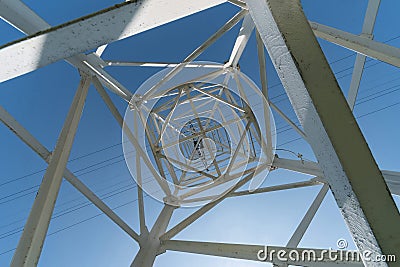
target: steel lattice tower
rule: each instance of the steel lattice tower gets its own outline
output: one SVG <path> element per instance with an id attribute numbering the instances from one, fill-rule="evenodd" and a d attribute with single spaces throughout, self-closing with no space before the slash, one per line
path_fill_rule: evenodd
<path id="1" fill-rule="evenodd" d="M 400 68 L 400 49 L 372 40 L 373 28 L 380 0 L 369 0 L 361 35 L 356 35 L 310 21 L 305 17 L 299 0 L 203 0 L 199 1 L 161 0 L 146 0 L 128 1 L 53 28 L 19 0 L 1 0 L 0 13 L 3 20 L 25 33 L 28 37 L 0 47 L 0 81 L 4 82 L 63 59 L 79 70 L 81 79 L 54 151 L 49 151 L 4 109 L 0 106 L 0 120 L 43 159 L 49 163 L 10 266 L 37 266 L 63 177 L 141 246 L 131 266 L 138 267 L 151 267 L 157 256 L 168 251 L 176 251 L 257 261 L 265 246 L 176 240 L 174 237 L 226 198 L 318 185 L 323 186 L 285 247 L 269 247 L 274 250 L 301 252 L 305 249 L 297 248 L 328 191 L 332 192 L 338 207 L 359 251 L 370 251 L 372 255 L 389 255 L 399 252 L 400 242 L 399 213 L 390 193 L 398 194 L 399 173 L 379 170 L 353 114 L 353 110 L 366 57 L 371 57 Z M 93 84 L 124 133 L 125 155 L 129 167 L 138 184 L 138 199 L 140 232 L 136 232 L 66 167 L 90 84 Z M 108 44 L 140 33 L 226 2 L 238 6 L 241 10 L 207 40 L 178 64 L 123 62 L 104 61 L 102 54 Z M 274 139 L 276 134 L 269 107 L 281 116 L 311 147 L 316 158 L 316 162 L 275 157 Z M 357 52 L 357 56 L 348 97 L 345 98 L 317 41 L 316 36 Z M 132 93 L 103 68 L 110 65 L 167 67 L 139 92 Z M 266 49 L 301 125 L 295 123 L 269 99 L 266 72 L 266 56 Z M 230 56 L 225 63 L 196 62 L 197 57 L 239 22 L 241 27 Z M 238 63 L 252 32 L 256 34 L 259 68 L 262 88 L 258 89 L 248 77 L 241 72 Z M 364 257 L 359 261 L 332 261 L 322 254 L 322 248 L 314 250 L 322 261 L 302 260 L 283 261 L 275 256 L 265 259 L 277 266 L 299 265 L 308 266 L 330 266 L 334 264 L 357 266 L 398 266 L 398 263 L 370 262 Z M 277 168 L 291 170 L 310 175 L 311 180 L 266 187 L 260 186 L 267 172 Z M 154 197 L 165 204 L 153 227 L 146 224 L 143 191 L 150 192 L 155 189 L 160 191 Z M 202 206 L 175 226 L 168 225 L 175 209 L 195 204 Z M 107 90 L 127 101 L 127 112 L 124 117 L 118 110 L 108 94 Z M 153 182 L 147 184 L 140 178 L 144 169 L 153 176 Z M 254 99 L 248 96 L 245 87 L 258 93 Z M 45 44 L 45 48 L 38 56 L 37 49 Z M 257 101 L 261 101 L 259 110 L 254 109 Z M 217 190 L 218 185 L 228 185 Z"/>

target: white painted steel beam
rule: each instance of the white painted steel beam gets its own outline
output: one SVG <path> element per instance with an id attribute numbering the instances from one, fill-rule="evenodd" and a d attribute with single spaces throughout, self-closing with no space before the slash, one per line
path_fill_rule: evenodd
<path id="1" fill-rule="evenodd" d="M 136 167 L 137 188 L 138 202 L 139 219 L 140 227 L 140 231 L 141 235 L 148 233 L 148 229 L 146 225 L 145 210 L 144 203 L 143 190 L 141 186 L 143 182 L 142 177 L 142 170 L 140 161 L 140 157 L 136 157 L 135 161 Z M 138 137 L 138 122 L 139 118 L 137 113 L 135 113 L 134 116 L 134 135 Z"/>
<path id="2" fill-rule="evenodd" d="M 131 101 L 133 94 L 129 90 L 113 77 L 103 69 L 103 65 L 105 65 L 105 63 L 97 54 L 93 53 L 88 55 L 83 54 L 79 54 L 72 57 L 66 61 L 90 75 L 96 76 L 100 80 L 103 85 L 122 98 L 127 102 Z"/>
<path id="3" fill-rule="evenodd" d="M 146 155 L 136 138 L 128 127 L 124 122 L 123 118 L 107 93 L 102 86 L 99 80 L 95 77 L 93 77 L 93 84 L 109 110 L 114 118 L 117 122 L 129 140 L 135 148 L 137 152 L 147 166 L 153 176 L 159 185 L 166 195 L 170 195 L 170 190 L 166 180 L 162 178 L 154 167 L 150 160 Z"/>
<path id="4" fill-rule="evenodd" d="M 244 171 L 243 173 L 239 172 L 232 175 L 230 175 L 225 172 L 225 174 L 218 179 L 212 184 L 205 185 L 192 190 L 181 195 L 180 196 L 181 199 L 185 199 L 191 196 L 196 195 L 218 185 L 226 183 L 233 180 L 244 176 L 250 173 L 250 174 L 253 173 L 256 168 L 257 167 L 253 167 Z M 247 164 L 248 164 L 248 160 L 246 159 L 242 161 L 235 164 L 234 169 L 238 169 Z M 269 167 L 269 164 L 265 163 L 259 165 L 258 168 L 265 168 Z"/>
<path id="5" fill-rule="evenodd" d="M 273 103 L 270 100 L 269 102 L 270 106 L 288 123 L 304 140 L 307 140 L 306 134 L 303 131 L 303 130 L 298 127 L 291 119 Z"/>
<path id="6" fill-rule="evenodd" d="M 252 33 L 255 26 L 251 17 L 248 13 L 244 18 L 238 36 L 236 40 L 230 56 L 229 60 L 226 64 L 226 66 L 237 66 L 241 56 L 243 52 Z"/>
<path id="7" fill-rule="evenodd" d="M 206 133 L 201 123 L 199 114 L 194 104 L 191 95 L 190 97 L 190 92 L 188 89 L 186 92 L 187 96 L 187 100 L 188 99 L 192 110 L 194 114 L 196 119 L 197 119 L 200 130 L 201 135 L 203 138 L 207 138 L 205 133 Z M 217 173 L 217 177 L 221 177 L 221 173 L 218 165 L 215 159 L 216 158 L 213 158 L 212 163 L 214 166 Z M 198 142 L 191 154 L 190 159 L 191 160 L 192 160 L 195 154 L 195 150 L 200 146 L 200 142 Z M 206 142 L 206 147 L 210 155 L 212 153 L 210 148 L 208 144 Z M 204 93 L 204 91 L 200 90 L 200 91 Z M 181 181 L 182 179 L 182 175 L 180 179 Z"/>
<path id="8" fill-rule="evenodd" d="M 245 190 L 247 191 L 239 191 L 231 193 L 228 197 L 232 197 L 250 195 L 263 193 L 270 192 L 274 192 L 284 190 L 313 186 L 321 184 L 321 182 L 319 182 L 315 179 L 313 177 L 313 179 L 306 181 L 297 182 L 285 184 L 271 186 L 258 188 L 258 189 L 251 191 Z"/>
<path id="9" fill-rule="evenodd" d="M 175 110 L 179 103 L 180 98 L 182 93 L 182 89 L 180 89 L 178 94 L 175 98 L 174 103 L 164 122 L 163 123 L 162 128 L 157 141 L 155 142 L 158 143 L 161 141 L 161 140 L 167 127 L 170 123 L 171 118 Z"/>
<path id="10" fill-rule="evenodd" d="M 247 9 L 246 3 L 242 1 L 238 0 L 226 0 L 229 2 L 235 5 L 244 9 Z"/>
<path id="11" fill-rule="evenodd" d="M 261 85 L 263 94 L 266 99 L 269 100 L 268 91 L 267 78 L 266 63 L 266 59 L 264 50 L 265 50 L 264 46 L 258 31 L 256 29 L 256 37 L 257 51 L 259 67 Z"/>
<path id="12" fill-rule="evenodd" d="M 245 113 L 245 110 L 239 106 L 235 104 L 229 102 L 221 97 L 217 95 L 215 95 L 199 88 L 197 88 L 193 86 L 192 89 L 197 91 L 203 94 L 212 98 L 217 101 L 229 106 L 232 108 L 237 110 L 243 113 Z"/>
<path id="13" fill-rule="evenodd" d="M 42 30 L 50 28 L 51 26 L 41 18 L 21 1 L 17 0 L 0 0 L 0 18 L 1 18 L 19 30 L 24 33 L 30 34 L 34 34 Z"/>
<path id="14" fill-rule="evenodd" d="M 267 75 L 266 64 L 265 49 L 260 36 L 257 30 L 255 30 L 256 34 L 256 42 L 258 59 L 260 76 L 261 86 L 261 90 L 267 102 L 269 102 L 268 88 Z M 271 124 L 271 115 L 270 108 L 264 105 L 263 109 L 264 115 L 264 120 L 266 132 L 266 138 L 267 142 L 266 147 L 267 155 L 273 155 L 272 134 L 276 134 L 276 129 L 274 129 L 275 133 L 272 133 Z M 248 81 L 246 76 L 239 72 L 239 74 L 248 84 L 253 85 L 252 81 Z"/>
<path id="15" fill-rule="evenodd" d="M 203 43 L 198 47 L 189 55 L 177 66 L 175 67 L 169 72 L 157 83 L 153 86 L 144 94 L 143 99 L 147 99 L 151 97 L 154 92 L 163 84 L 171 79 L 178 73 L 188 64 L 196 59 L 200 55 L 210 46 L 239 22 L 248 12 L 245 10 L 241 10 L 235 15 L 210 37 Z"/>
<path id="16" fill-rule="evenodd" d="M 325 267 L 344 266 L 363 266 L 362 261 L 357 261 L 357 257 L 353 260 L 345 261 L 340 259 L 335 262 L 330 259 L 327 250 L 318 249 L 304 248 L 294 248 L 270 246 L 235 244 L 221 243 L 201 242 L 177 240 L 162 241 L 162 250 L 183 252 L 206 255 L 224 257 L 228 258 L 248 260 L 262 262 L 260 261 L 268 262 L 279 265 L 287 264 L 299 266 Z M 308 254 L 310 253 L 320 260 L 312 260 L 313 256 L 312 255 L 308 261 Z M 299 260 L 296 260 L 295 255 L 299 255 Z M 266 256 L 265 251 L 269 252 Z M 288 256 L 292 254 L 292 258 Z M 261 260 L 257 258 L 260 256 Z M 344 250 L 343 253 L 347 253 Z"/>
<path id="17" fill-rule="evenodd" d="M 90 78 L 83 76 L 74 98 L 53 153 L 31 210 L 27 220 L 21 237 L 11 263 L 11 267 L 32 266 L 36 266 L 38 262 L 56 201 L 69 155 L 82 112 L 90 83 Z"/>
<path id="18" fill-rule="evenodd" d="M 90 201 L 123 230 L 130 236 L 135 240 L 138 241 L 139 237 L 137 233 L 127 224 L 109 207 L 93 192 L 70 171 L 66 168 L 64 172 L 64 178 L 73 186 L 79 191 Z M 21 125 L 3 108 L 0 105 L 0 120 L 19 138 L 44 160 L 48 163 L 50 162 L 51 152 L 48 150 L 33 136 Z"/>
<path id="19" fill-rule="evenodd" d="M 245 177 L 242 178 L 238 183 L 228 190 L 227 191 L 223 196 L 218 199 L 203 206 L 192 214 L 173 227 L 160 237 L 161 240 L 168 240 L 172 238 L 183 230 L 192 223 L 198 219 L 207 212 L 213 208 L 221 202 L 231 193 L 235 191 L 245 184 L 253 177 L 253 172 Z"/>
<path id="20" fill-rule="evenodd" d="M 328 184 L 324 184 L 316 197 L 307 211 L 305 215 L 288 242 L 286 246 L 289 247 L 297 247 L 299 244 L 304 235 L 312 221 L 312 220 L 315 216 L 315 215 L 323 201 L 329 189 L 329 185 Z"/>
<path id="21" fill-rule="evenodd" d="M 173 0 L 138 0 L 118 4 L 100 11 L 46 30 L 2 47 L 0 47 L 0 62 L 2 62 L 0 69 L 0 82 L 16 77 L 60 60 L 65 59 L 84 52 L 115 41 L 120 40 L 170 22 L 226 2 L 225 0 L 188 1 Z M 0 9 L 0 11 L 6 12 L 7 10 Z"/>
<path id="22" fill-rule="evenodd" d="M 286 0 L 247 0 L 247 5 L 262 39 L 303 128 L 326 179 L 330 187 L 357 246 L 360 251 L 370 250 L 373 255 L 383 254 L 391 254 L 398 250 L 400 243 L 400 218 L 399 213 L 382 176 L 359 128 L 323 53 L 303 12 L 300 1 Z M 386 263 L 373 263 L 365 261 L 365 266 L 387 266 Z M 331 119 L 334 111 L 335 118 Z"/>
<path id="23" fill-rule="evenodd" d="M 390 171 L 386 170 L 382 170 L 382 173 L 389 188 L 392 194 L 400 195 L 400 172 Z"/>
<path id="24" fill-rule="evenodd" d="M 344 47 L 366 56 L 382 61 L 397 67 L 400 67 L 400 48 L 395 47 L 382 43 L 372 40 L 368 38 L 350 33 L 314 22 L 309 22 L 316 36 L 325 40 Z"/>
<path id="25" fill-rule="evenodd" d="M 324 175 L 322 171 L 317 162 L 296 160 L 275 157 L 274 159 L 273 166 L 284 169 L 290 170 L 301 173 L 316 176 L 324 179 Z M 391 171 L 385 170 L 381 170 L 382 174 L 387 185 L 391 193 L 396 195 L 400 195 L 400 172 Z"/>
<path id="26" fill-rule="evenodd" d="M 138 62 L 118 61 L 108 61 L 110 60 L 106 61 L 105 60 L 106 66 L 116 66 L 137 67 L 146 67 L 167 68 L 172 68 L 176 67 L 180 64 L 179 63 L 175 63 L 155 62 Z M 204 64 L 194 63 L 190 63 L 185 66 L 185 68 L 196 68 L 200 67 L 209 68 L 215 68 L 219 69 L 223 68 L 223 65 L 219 64 Z"/>
<path id="27" fill-rule="evenodd" d="M 361 54 L 357 54 L 349 90 L 348 93 L 347 100 L 350 107 L 353 111 L 356 100 L 358 92 L 363 71 L 366 59 L 366 56 Z M 372 36 L 374 26 L 380 3 L 380 0 L 369 0 L 364 20 L 361 37 L 362 36 L 366 38 L 373 39 L 373 34 Z"/>
<path id="28" fill-rule="evenodd" d="M 51 28 L 51 25 L 46 22 L 21 1 L 17 0 L 6 0 L 4 1 L 0 1 L 0 13 L 10 24 L 14 25 L 17 29 L 26 34 L 31 35 L 45 30 Z M 132 93 L 106 72 L 102 68 L 106 63 L 100 59 L 98 55 L 94 54 L 87 55 L 83 54 L 78 54 L 66 60 L 68 62 L 83 71 L 91 75 L 96 75 L 106 87 L 127 101 L 131 101 Z"/>
<path id="29" fill-rule="evenodd" d="M 302 173 L 308 174 L 319 177 L 323 177 L 324 175 L 317 162 L 305 161 L 289 159 L 283 158 L 275 157 L 273 162 L 273 166 L 276 167 Z"/>
<path id="30" fill-rule="evenodd" d="M 255 123 L 248 120 L 244 130 L 241 134 L 241 136 L 238 143 L 236 144 L 236 148 L 229 163 L 225 173 L 224 175 L 228 175 L 228 177 L 231 173 L 230 172 L 232 168 L 236 163 L 237 165 L 236 159 L 239 154 L 239 152 L 244 141 L 247 140 L 246 138 L 248 134 L 248 131 L 252 123 Z"/>
<path id="31" fill-rule="evenodd" d="M 347 98 L 348 104 L 352 111 L 354 108 L 361 80 L 366 60 L 366 56 L 361 54 L 357 54 L 352 74 L 352 76 L 348 93 Z"/>
<path id="32" fill-rule="evenodd" d="M 130 267 L 152 267 L 156 257 L 158 255 L 161 245 L 160 236 L 165 232 L 167 228 L 173 213 L 176 207 L 165 204 L 165 205 L 160 213 L 149 234 L 147 235 L 145 240 L 141 244 L 139 251 L 133 261 Z"/>
<path id="33" fill-rule="evenodd" d="M 251 191 L 245 190 L 241 191 L 237 191 L 230 194 L 226 197 L 233 197 L 244 196 L 263 193 L 272 192 L 291 189 L 320 185 L 322 183 L 320 182 L 313 178 L 314 179 L 308 180 L 310 181 L 297 182 L 272 186 L 264 187 Z M 181 202 L 186 203 L 192 203 L 204 201 L 208 201 L 217 197 L 216 195 L 212 196 L 199 197 L 195 198 L 185 199 Z"/>

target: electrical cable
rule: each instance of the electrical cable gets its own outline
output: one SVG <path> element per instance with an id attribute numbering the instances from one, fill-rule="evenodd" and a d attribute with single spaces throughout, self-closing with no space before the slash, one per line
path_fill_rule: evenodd
<path id="1" fill-rule="evenodd" d="M 82 223 L 97 217 L 98 217 L 104 214 L 102 213 L 97 214 L 97 215 L 90 217 L 78 222 L 48 234 L 48 236 L 58 233 L 71 228 Z M 122 144 L 123 143 L 118 143 L 81 156 L 70 160 L 69 162 L 84 158 Z M 37 174 L 46 170 L 47 169 L 43 169 L 30 174 L 9 180 L 0 184 L 0 187 L 9 183 L 20 180 L 27 177 Z M 361 118 L 373 114 L 400 104 L 400 101 L 395 103 L 379 109 L 356 117 L 357 118 Z M 399 90 L 400 89 L 396 89 L 396 90 L 388 92 L 382 95 L 379 95 L 359 103 L 360 104 L 373 100 L 377 98 Z M 333 64 L 343 60 L 352 57 L 357 53 L 352 54 L 344 57 L 329 63 Z M 137 199 L 131 201 L 118 206 L 113 208 L 112 210 L 119 208 L 137 201 Z M 106 160 L 84 168 L 81 170 L 84 170 L 101 164 L 107 162 Z M 301 139 L 303 138 L 297 138 L 279 145 L 281 146 Z M 67 212 L 57 216 L 56 218 L 60 217 L 68 213 L 78 210 L 79 209 L 74 209 Z M 365 67 L 364 69 L 369 68 L 383 62 L 378 62 Z M 400 37 L 400 35 L 387 40 L 385 43 L 391 41 Z M 12 249 L 7 251 L 0 253 L 1 256 L 16 249 Z M 334 74 L 343 72 L 353 68 L 346 68 Z M 285 95 L 285 93 L 272 97 L 271 99 L 274 99 L 283 95 Z M 20 193 L 31 189 L 35 187 L 30 187 L 17 193 Z M 269 88 L 275 87 L 281 85 L 281 83 L 270 86 Z M 83 208 L 93 203 L 89 202 L 88 204 L 84 204 L 81 208 Z M 107 161 L 121 157 L 121 155 L 110 159 Z M 0 200 L 3 199 L 8 198 L 10 195 L 0 198 Z M 126 191 L 135 188 L 132 187 L 124 190 Z M 81 174 L 82 175 L 92 172 L 94 170 Z M 349 75 L 345 75 L 337 79 L 339 79 Z M 369 59 L 366 62 L 373 61 Z M 148 198 L 148 195 L 143 196 Z M 103 166 L 99 168 L 105 168 Z M 115 163 L 110 164 L 116 164 Z"/>

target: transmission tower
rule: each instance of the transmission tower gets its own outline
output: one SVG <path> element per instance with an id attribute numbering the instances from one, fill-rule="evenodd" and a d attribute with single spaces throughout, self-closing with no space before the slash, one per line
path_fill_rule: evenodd
<path id="1" fill-rule="evenodd" d="M 4 82 L 61 60 L 65 60 L 79 70 L 81 79 L 54 151 L 49 151 L 1 106 L 0 120 L 48 164 L 38 192 L 11 263 L 12 267 L 37 266 L 63 178 L 79 191 L 138 244 L 140 248 L 131 265 L 135 267 L 151 267 L 158 255 L 172 251 L 257 261 L 267 261 L 276 266 L 300 265 L 305 266 L 332 266 L 337 264 L 355 266 L 399 266 L 392 262 L 373 262 L 362 252 L 369 251 L 369 256 L 392 255 L 400 251 L 400 217 L 391 194 L 399 194 L 400 173 L 379 170 L 352 112 L 355 103 L 366 56 L 400 67 L 400 49 L 373 40 L 372 32 L 380 0 L 369 0 L 361 36 L 309 21 L 304 14 L 299 0 L 203 0 L 199 1 L 159 0 L 141 0 L 125 2 L 55 27 L 51 26 L 19 0 L 2 0 L 0 4 L 0 14 L 3 20 L 27 34 L 27 38 L 15 41 L 0 48 L 0 81 Z M 133 229 L 66 167 L 87 94 L 92 83 L 120 126 L 123 133 L 124 156 L 130 172 L 138 185 L 139 233 Z M 255 244 L 238 244 L 177 240 L 175 236 L 227 198 L 320 185 L 321 189 L 285 247 L 278 247 Z M 101 55 L 109 44 L 227 2 L 241 9 L 215 33 L 178 64 L 105 61 Z M 312 249 L 319 261 L 309 258 L 282 258 L 270 251 L 282 251 L 288 255 L 302 255 L 306 249 L 298 246 L 329 189 L 332 193 L 359 253 L 359 258 L 333 260 L 319 248 Z M 317 41 L 317 37 L 358 52 L 348 97 L 345 98 Z M 317 161 L 305 161 L 300 155 L 298 160 L 277 157 L 275 144 L 277 135 L 271 109 L 284 119 L 311 147 Z M 103 68 L 113 65 L 124 66 L 155 66 L 166 68 L 150 78 L 135 93 L 125 87 Z M 300 127 L 271 101 L 268 92 L 265 48 L 275 68 L 299 122 Z M 201 54 L 239 22 L 241 26 L 230 56 L 225 63 L 195 61 Z M 240 69 L 239 61 L 250 37 L 255 31 L 257 47 L 261 89 Z M 278 168 L 290 170 L 310 175 L 310 180 L 272 186 L 262 186 L 268 172 Z M 163 203 L 163 208 L 152 227 L 146 224 L 144 192 Z M 199 207 L 196 211 L 174 226 L 169 224 L 175 210 L 185 207 Z M 126 113 L 121 115 L 107 91 L 114 93 L 126 101 Z M 145 174 L 151 174 L 151 180 L 142 179 Z"/>

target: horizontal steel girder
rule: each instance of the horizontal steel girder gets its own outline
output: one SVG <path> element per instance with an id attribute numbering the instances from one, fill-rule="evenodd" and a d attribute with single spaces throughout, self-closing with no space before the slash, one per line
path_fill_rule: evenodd
<path id="1" fill-rule="evenodd" d="M 280 168 L 302 173 L 324 178 L 324 175 L 317 162 L 307 161 L 296 160 L 281 158 L 274 158 L 273 166 Z M 400 195 L 400 172 L 391 171 L 385 170 L 381 170 L 382 174 L 387 185 L 392 194 Z"/>
<path id="2" fill-rule="evenodd" d="M 400 67 L 400 48 L 395 47 L 382 43 L 372 40 L 364 36 L 357 35 L 327 26 L 319 24 L 315 22 L 309 22 L 312 28 L 315 35 L 325 40 L 344 47 L 366 56 L 382 61 L 397 67 Z"/>
<path id="3" fill-rule="evenodd" d="M 227 1 L 224 0 L 183 1 L 177 0 L 139 0 L 135 1 L 130 1 L 107 8 L 92 14 L 43 31 L 6 45 L 0 48 L 0 83 L 60 60 L 65 59 L 84 52 L 112 42 L 126 38 L 198 12 L 220 4 Z M 4 17 L 8 10 L 6 5 L 0 1 L 0 16 Z"/>
<path id="4" fill-rule="evenodd" d="M 362 262 L 354 260 L 333 262 L 329 257 L 329 253 L 323 253 L 323 249 L 293 248 L 270 246 L 236 244 L 202 242 L 175 240 L 168 240 L 162 242 L 161 250 L 166 251 L 164 250 L 183 252 L 206 255 L 248 260 L 257 261 L 261 262 L 265 256 L 266 262 L 270 262 L 278 265 L 285 264 L 289 264 L 299 266 L 314 266 L 312 267 L 323 266 L 363 266 Z M 312 250 L 318 261 L 310 259 L 309 261 L 306 255 L 303 260 L 300 256 L 298 261 L 288 258 L 290 254 L 307 255 Z M 266 256 L 265 251 L 269 252 Z M 278 251 L 281 251 L 278 257 Z"/>

